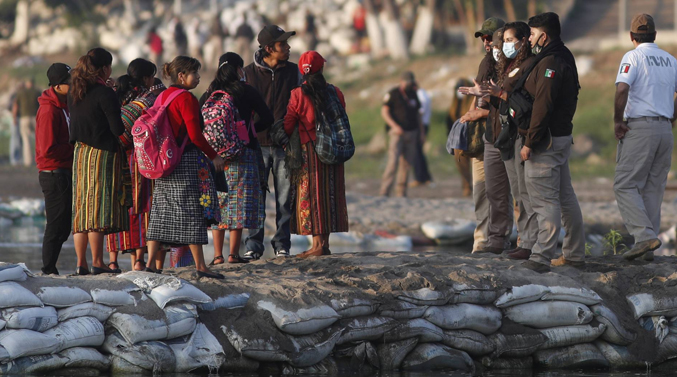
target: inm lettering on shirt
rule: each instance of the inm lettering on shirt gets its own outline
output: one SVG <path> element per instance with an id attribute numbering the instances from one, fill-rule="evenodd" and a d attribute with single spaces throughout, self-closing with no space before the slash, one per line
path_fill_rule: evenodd
<path id="1" fill-rule="evenodd" d="M 669 59 L 662 57 L 651 56 L 647 56 L 647 62 L 649 66 L 667 67 L 671 67 L 671 63 Z"/>

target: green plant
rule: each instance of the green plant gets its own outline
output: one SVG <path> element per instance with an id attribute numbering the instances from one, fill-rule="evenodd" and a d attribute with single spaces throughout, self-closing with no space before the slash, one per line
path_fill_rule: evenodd
<path id="1" fill-rule="evenodd" d="M 585 243 L 585 254 L 586 256 L 590 256 L 593 254 L 591 253 L 593 246 L 591 244 L 587 243 Z"/>
<path id="2" fill-rule="evenodd" d="M 621 241 L 623 241 L 623 237 L 619 231 L 612 229 L 604 237 L 604 249 L 605 247 L 604 255 L 608 255 L 608 253 L 613 252 L 613 255 L 617 255 L 623 252 L 628 249 L 626 245 Z"/>

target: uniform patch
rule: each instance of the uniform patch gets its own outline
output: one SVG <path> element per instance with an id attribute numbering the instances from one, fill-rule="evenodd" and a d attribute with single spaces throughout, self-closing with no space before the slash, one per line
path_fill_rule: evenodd
<path id="1" fill-rule="evenodd" d="M 518 68 L 516 68 L 509 73 L 509 77 L 513 77 L 517 74 L 520 69 Z"/>
<path id="2" fill-rule="evenodd" d="M 390 100 L 390 96 L 391 97 L 389 92 L 387 93 L 386 93 L 384 97 L 383 102 L 386 103 Z"/>
<path id="3" fill-rule="evenodd" d="M 509 110 L 510 116 L 514 118 L 515 116 L 515 112 L 511 107 Z"/>
<path id="4" fill-rule="evenodd" d="M 621 74 L 625 74 L 629 72 L 630 66 L 631 65 L 627 63 L 623 63 L 620 68 L 620 72 Z"/>
<path id="5" fill-rule="evenodd" d="M 546 69 L 545 73 L 545 77 L 548 78 L 554 78 L 555 75 L 555 71 L 551 69 Z"/>

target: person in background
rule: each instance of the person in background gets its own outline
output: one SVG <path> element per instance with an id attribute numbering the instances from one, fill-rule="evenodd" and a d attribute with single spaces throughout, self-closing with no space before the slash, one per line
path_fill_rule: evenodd
<path id="1" fill-rule="evenodd" d="M 357 5 L 353 14 L 353 29 L 355 30 L 356 36 L 355 41 L 353 47 L 353 51 L 358 52 L 365 52 L 362 47 L 367 36 L 366 20 L 367 14 L 365 7 L 361 3 Z"/>
<path id="2" fill-rule="evenodd" d="M 76 270 L 77 275 L 89 275 L 86 257 L 88 243 L 92 254 L 92 274 L 121 272 L 108 268 L 103 261 L 104 235 L 130 229 L 128 211 L 131 204 L 131 198 L 125 187 L 128 183 L 123 178 L 123 163 L 126 158 L 117 138 L 126 131 L 121 119 L 120 106 L 114 90 L 106 85 L 112 71 L 112 54 L 103 48 L 94 48 L 80 58 L 72 73 L 71 84 L 68 99 L 71 121 L 70 142 L 75 144 L 73 167 L 73 225 L 74 241 L 78 264 Z"/>
<path id="3" fill-rule="evenodd" d="M 236 29 L 234 37 L 235 37 L 235 45 L 234 49 L 237 54 L 243 57 L 250 59 L 252 55 L 252 50 L 251 46 L 255 36 L 254 31 L 248 21 L 247 14 L 245 11 L 242 16 L 243 18 L 242 22 Z"/>
<path id="4" fill-rule="evenodd" d="M 203 60 L 203 48 L 205 44 L 206 40 L 206 35 L 207 31 L 205 30 L 206 26 L 200 19 L 196 18 L 191 20 L 186 29 L 187 38 L 190 55 L 194 57 L 199 60 Z"/>
<path id="5" fill-rule="evenodd" d="M 23 161 L 23 165 L 27 167 L 32 165 L 35 153 L 34 149 L 35 139 L 36 116 L 38 108 L 38 98 L 42 93 L 34 87 L 34 80 L 30 79 L 24 83 L 24 87 L 17 92 L 16 99 L 14 103 L 13 114 L 18 121 L 20 127 Z"/>
<path id="6" fill-rule="evenodd" d="M 447 134 L 449 134 L 454 123 L 466 113 L 467 109 L 471 107 L 474 101 L 474 97 L 463 94 L 459 92 L 459 88 L 468 86 L 473 84 L 468 79 L 460 78 L 456 84 L 451 103 L 446 119 L 447 130 Z M 471 162 L 469 157 L 463 155 L 462 151 L 456 150 L 454 154 L 457 169 L 461 177 L 462 187 L 462 197 L 470 197 L 472 194 L 472 177 Z"/>
<path id="7" fill-rule="evenodd" d="M 224 168 L 228 191 L 217 193 L 221 212 L 221 222 L 211 227 L 214 241 L 214 259 L 209 265 L 226 263 L 223 256 L 223 246 L 226 229 L 230 234 L 228 263 L 248 263 L 247 259 L 241 258 L 239 254 L 243 229 L 260 229 L 265 219 L 265 203 L 262 198 L 265 183 L 259 173 L 264 170 L 260 164 L 261 152 L 256 135 L 270 127 L 273 122 L 273 115 L 258 91 L 244 82 L 243 58 L 235 53 L 228 52 L 219 58 L 219 68 L 214 79 L 200 100 L 202 106 L 215 91 L 224 91 L 232 97 L 240 117 L 248 127 L 249 141 L 242 154 L 235 161 L 227 161 Z M 258 115 L 258 120 L 254 122 L 253 115 Z M 220 170 L 217 174 L 223 174 Z"/>
<path id="8" fill-rule="evenodd" d="M 157 34 L 157 27 L 152 27 L 149 31 L 147 35 L 147 41 L 150 52 L 149 60 L 153 62 L 158 66 L 162 65 L 163 54 L 164 50 L 162 38 Z"/>
<path id="9" fill-rule="evenodd" d="M 325 111 L 336 104 L 331 101 L 338 101 L 345 110 L 345 100 L 341 91 L 336 87 L 328 84 L 323 74 L 324 58 L 316 51 L 309 51 L 302 54 L 299 61 L 299 68 L 304 78 L 302 86 L 293 90 L 284 121 L 284 128 L 287 135 L 291 135 L 298 126 L 301 143 L 301 153 L 303 157 L 303 164 L 299 171 L 291 172 L 295 192 L 291 228 L 293 233 L 303 235 L 312 235 L 313 239 L 311 248 L 298 256 L 302 258 L 313 256 L 330 255 L 329 244 L 330 233 L 339 232 L 348 232 L 349 228 L 345 190 L 344 163 L 328 165 L 322 162 L 315 153 L 314 142 L 316 138 L 316 113 Z"/>
<path id="10" fill-rule="evenodd" d="M 188 51 L 188 39 L 184 25 L 179 17 L 175 17 L 173 21 L 174 25 L 173 36 L 175 45 L 177 50 L 177 54 L 180 56 L 185 56 Z"/>
<path id="11" fill-rule="evenodd" d="M 409 169 L 414 163 L 416 156 L 418 145 L 426 140 L 420 113 L 420 103 L 418 99 L 414 74 L 408 70 L 401 75 L 400 84 L 389 91 L 384 97 L 381 114 L 386 123 L 389 139 L 388 158 L 386 167 L 381 180 L 380 195 L 385 196 L 389 195 L 394 183 L 395 185 L 395 197 L 406 197 L 407 184 Z M 397 182 L 394 181 L 397 174 Z"/>
<path id="12" fill-rule="evenodd" d="M 24 82 L 20 81 L 11 95 L 9 101 L 9 107 L 8 109 L 11 114 L 9 153 L 9 158 L 11 166 L 18 166 L 22 161 L 22 144 L 19 120 L 18 119 L 15 113 L 14 108 L 18 92 L 24 87 Z"/>
<path id="13" fill-rule="evenodd" d="M 208 243 L 207 227 L 219 221 L 220 217 L 216 192 L 212 175 L 210 171 L 210 159 L 217 171 L 223 170 L 224 161 L 211 147 L 202 134 L 202 120 L 198 100 L 189 91 L 198 86 L 200 79 L 199 71 L 201 63 L 192 57 L 179 56 L 164 65 L 163 74 L 172 81 L 172 86 L 161 94 L 156 100 L 156 104 L 167 106 L 166 112 L 175 137 L 179 146 L 185 138 L 190 138 L 177 165 L 170 175 L 155 180 L 147 237 L 148 257 L 146 272 L 162 272 L 149 266 L 157 266 L 156 262 L 162 255 L 161 244 L 174 245 L 189 245 L 196 267 L 198 277 L 224 279 L 223 275 L 210 271 L 204 260 L 203 245 Z M 166 100 L 176 91 L 181 91 L 170 104 Z"/>
<path id="14" fill-rule="evenodd" d="M 432 183 L 432 177 L 429 170 L 427 161 L 424 152 L 424 140 L 421 140 L 417 147 L 417 152 L 413 166 L 414 178 L 410 186 L 415 187 Z M 432 114 L 432 104 L 430 96 L 427 91 L 422 88 L 417 84 L 416 89 L 417 96 L 421 105 L 420 112 L 426 138 L 429 131 L 430 122 Z"/>
<path id="15" fill-rule="evenodd" d="M 56 264 L 63 245 L 70 235 L 72 211 L 72 183 L 73 147 L 69 141 L 69 114 L 67 104 L 67 94 L 69 89 L 71 68 L 67 65 L 62 63 L 53 63 L 47 71 L 49 83 L 49 89 L 45 90 L 38 99 L 39 106 L 36 118 L 36 164 L 39 171 L 39 180 L 45 200 L 45 209 L 46 221 L 42 249 L 42 257 L 43 265 L 41 269 L 44 274 L 59 274 Z"/>

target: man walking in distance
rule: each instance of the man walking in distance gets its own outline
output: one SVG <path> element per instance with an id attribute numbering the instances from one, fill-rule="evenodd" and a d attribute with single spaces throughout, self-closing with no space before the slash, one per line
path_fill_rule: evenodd
<path id="1" fill-rule="evenodd" d="M 273 114 L 276 121 L 284 119 L 292 90 L 301 84 L 301 76 L 297 65 L 288 61 L 290 53 L 289 38 L 297 33 L 293 31 L 287 32 L 275 25 L 266 25 L 257 36 L 260 47 L 254 54 L 254 62 L 244 68 L 248 83 L 260 92 Z M 285 153 L 283 148 L 273 144 L 267 132 L 262 132 L 257 136 L 262 148 L 265 171 L 263 179 L 267 182 L 269 173 L 272 169 L 276 203 L 276 232 L 272 240 L 272 244 L 276 256 L 288 256 L 291 245 L 290 236 L 291 203 L 290 194 L 291 185 L 284 161 Z M 256 230 L 251 230 L 245 242 L 247 250 L 243 257 L 247 259 L 255 260 L 261 257 L 265 249 L 263 244 L 264 234 L 264 228 Z M 265 190 L 263 200 L 265 201 Z"/>
<path id="2" fill-rule="evenodd" d="M 42 93 L 34 88 L 34 80 L 30 79 L 25 82 L 24 88 L 18 91 L 14 105 L 13 112 L 14 117 L 19 119 L 20 131 L 23 149 L 22 148 L 24 166 L 30 166 L 33 164 L 35 137 L 35 129 L 36 125 L 35 120 L 38 108 L 38 98 Z"/>
<path id="3" fill-rule="evenodd" d="M 615 174 L 614 189 L 619 209 L 626 227 L 635 240 L 635 246 L 622 256 L 628 260 L 644 256 L 644 260 L 653 260 L 653 251 L 661 246 L 661 242 L 658 238 L 661 216 L 661 205 L 671 164 L 671 157 L 673 146 L 673 138 L 671 127 L 677 102 L 673 102 L 673 97 L 677 89 L 677 60 L 670 54 L 662 50 L 654 43 L 656 32 L 653 18 L 645 13 L 634 17 L 631 24 L 630 38 L 636 48 L 625 54 L 621 62 L 616 81 L 616 88 L 614 112 L 615 135 L 618 140 L 617 163 Z"/>
<path id="4" fill-rule="evenodd" d="M 532 113 L 529 126 L 520 155 L 525 164 L 525 179 L 529 197 L 538 222 L 538 236 L 530 258 L 521 265 L 540 273 L 550 271 L 550 264 L 556 250 L 558 238 L 562 224 L 567 232 L 562 246 L 563 255 L 554 265 L 569 265 L 579 267 L 585 264 L 585 239 L 582 215 L 578 201 L 572 186 L 568 161 L 571 151 L 573 126 L 572 121 L 577 105 L 579 86 L 577 69 L 573 55 L 560 39 L 561 28 L 558 15 L 551 12 L 547 12 L 530 18 L 528 23 L 531 29 L 530 44 L 535 56 L 536 64 L 523 87 L 534 99 Z"/>
<path id="5" fill-rule="evenodd" d="M 47 74 L 50 88 L 44 91 L 38 99 L 39 104 L 36 120 L 36 162 L 39 173 L 39 180 L 45 200 L 46 223 L 43 240 L 42 253 L 43 266 L 41 271 L 45 274 L 59 274 L 56 265 L 63 243 L 68 239 L 71 230 L 72 176 L 73 155 L 74 147 L 69 141 L 69 116 L 66 98 L 69 89 L 70 77 L 70 67 L 61 63 L 55 63 L 48 69 Z"/>

